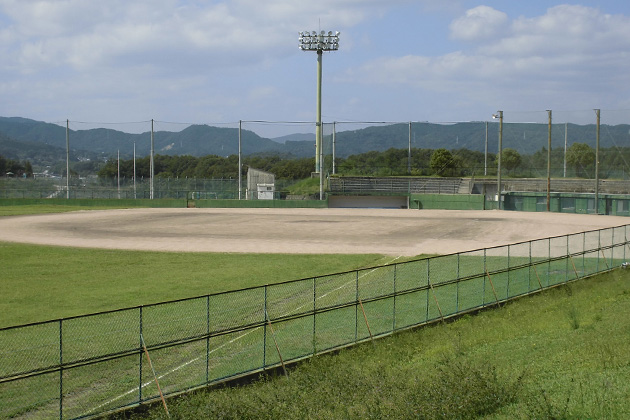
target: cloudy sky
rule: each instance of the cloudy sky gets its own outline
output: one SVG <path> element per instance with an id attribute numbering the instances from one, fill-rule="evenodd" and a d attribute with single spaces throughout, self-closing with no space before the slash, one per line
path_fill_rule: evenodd
<path id="1" fill-rule="evenodd" d="M 45 121 L 129 122 L 151 120 L 215 124 L 244 120 L 315 121 L 316 53 L 298 50 L 299 30 L 340 30 L 340 51 L 323 54 L 323 113 L 325 121 L 485 121 L 501 108 L 507 119 L 540 119 L 548 108 L 567 119 L 592 118 L 594 108 L 601 108 L 603 115 L 615 115 L 619 122 L 630 123 L 630 3 L 626 0 L 576 0 L 571 3 L 537 0 L 320 0 L 316 2 L 281 0 L 0 0 L 0 116 L 18 116 Z"/>

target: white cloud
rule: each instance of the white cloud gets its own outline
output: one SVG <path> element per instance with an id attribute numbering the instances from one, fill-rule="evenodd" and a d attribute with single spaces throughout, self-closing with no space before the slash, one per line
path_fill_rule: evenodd
<path id="1" fill-rule="evenodd" d="M 508 25 L 508 18 L 507 14 L 487 6 L 478 6 L 478 7 L 468 10 L 465 15 L 453 21 L 450 26 L 451 34 L 452 38 L 468 41 L 486 40 L 494 37 L 503 35 Z"/>
<path id="2" fill-rule="evenodd" d="M 548 98 L 590 92 L 595 97 L 630 85 L 630 74 L 627 70 L 630 65 L 630 16 L 602 14 L 599 10 L 580 6 L 564 5 L 550 8 L 545 15 L 532 18 L 521 17 L 509 22 L 502 13 L 486 7 L 478 7 L 467 12 L 465 16 L 453 21 L 451 29 L 458 38 L 476 42 L 471 49 L 454 52 L 435 57 L 413 56 L 380 58 L 352 71 L 352 75 L 361 74 L 366 82 L 416 87 L 427 90 L 452 93 L 471 97 L 492 95 L 496 98 L 510 96 Z M 483 29 L 483 22 L 487 22 L 488 30 Z"/>

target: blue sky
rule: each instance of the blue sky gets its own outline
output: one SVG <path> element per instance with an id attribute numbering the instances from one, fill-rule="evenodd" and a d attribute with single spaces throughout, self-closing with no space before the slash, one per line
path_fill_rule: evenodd
<path id="1" fill-rule="evenodd" d="M 594 122 L 592 108 L 600 108 L 610 123 L 630 123 L 630 3 L 626 0 L 579 0 L 575 2 L 486 0 L 322 0 L 315 2 L 280 0 L 106 0 L 0 0 L 0 116 L 17 116 L 53 122 L 64 120 L 113 123 L 151 120 L 230 125 L 242 120 L 315 121 L 316 54 L 298 50 L 299 30 L 340 30 L 340 51 L 323 54 L 323 113 L 325 121 L 486 121 L 501 108 L 507 120 L 544 120 L 550 108 L 558 118 L 578 123 Z M 274 126 L 266 126 L 261 134 L 274 135 Z"/>

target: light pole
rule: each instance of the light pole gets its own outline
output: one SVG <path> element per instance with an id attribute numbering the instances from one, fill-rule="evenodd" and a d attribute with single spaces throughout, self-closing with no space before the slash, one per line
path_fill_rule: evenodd
<path id="1" fill-rule="evenodd" d="M 337 51 L 339 48 L 339 32 L 325 31 L 321 31 L 319 34 L 315 31 L 299 32 L 299 48 L 304 51 L 313 51 L 317 52 L 317 99 L 316 122 L 316 143 L 315 172 L 320 173 L 320 199 L 323 199 L 323 171 L 321 159 L 322 151 L 322 126 L 321 107 L 322 63 L 322 56 L 324 51 Z"/>

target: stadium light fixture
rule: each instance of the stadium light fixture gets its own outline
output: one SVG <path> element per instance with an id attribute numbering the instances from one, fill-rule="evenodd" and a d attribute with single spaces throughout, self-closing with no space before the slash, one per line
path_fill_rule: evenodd
<path id="1" fill-rule="evenodd" d="M 322 160 L 322 120 L 321 113 L 322 69 L 322 56 L 324 51 L 337 51 L 339 48 L 339 38 L 340 32 L 324 31 L 303 31 L 299 33 L 299 48 L 303 51 L 315 51 L 317 54 L 317 100 L 316 123 L 316 163 L 315 172 L 320 174 L 320 199 L 323 199 L 323 172 L 321 158 Z"/>

